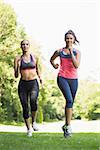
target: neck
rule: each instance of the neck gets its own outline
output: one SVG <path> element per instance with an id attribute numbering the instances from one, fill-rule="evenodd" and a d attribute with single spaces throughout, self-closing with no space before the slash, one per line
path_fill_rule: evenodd
<path id="1" fill-rule="evenodd" d="M 24 57 L 25 56 L 29 56 L 31 54 L 28 52 L 23 52 Z"/>
<path id="2" fill-rule="evenodd" d="M 73 49 L 73 47 L 65 47 L 65 51 L 67 51 L 67 52 Z"/>
<path id="3" fill-rule="evenodd" d="M 67 45 L 66 46 L 65 48 L 68 49 L 70 48 L 71 49 L 74 47 Z"/>

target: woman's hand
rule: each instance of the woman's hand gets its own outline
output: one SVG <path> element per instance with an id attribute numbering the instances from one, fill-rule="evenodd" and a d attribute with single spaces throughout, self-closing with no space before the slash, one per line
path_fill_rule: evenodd
<path id="1" fill-rule="evenodd" d="M 44 88 L 43 81 L 41 77 L 39 77 L 39 80 L 42 88 Z"/>
<path id="2" fill-rule="evenodd" d="M 53 64 L 53 66 L 56 70 L 57 69 L 59 68 L 59 64 Z"/>
<path id="3" fill-rule="evenodd" d="M 77 49 L 77 52 L 76 50 L 77 54 L 78 55 L 74 56 L 73 50 L 71 49 L 69 50 L 72 57 L 73 64 L 75 68 L 78 68 L 80 64 L 81 56 L 80 50 L 79 52 Z"/>

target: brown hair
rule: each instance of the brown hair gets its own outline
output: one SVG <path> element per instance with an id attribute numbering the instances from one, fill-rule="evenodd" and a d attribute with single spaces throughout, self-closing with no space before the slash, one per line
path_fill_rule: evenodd
<path id="1" fill-rule="evenodd" d="M 21 48 L 24 41 L 28 41 L 28 43 L 30 43 L 29 40 L 25 40 L 25 39 L 21 41 Z"/>
<path id="2" fill-rule="evenodd" d="M 74 43 L 75 45 L 77 41 L 78 44 L 80 42 L 78 41 L 76 36 L 74 32 L 72 30 L 68 30 L 68 31 L 65 35 L 65 39 L 66 41 L 66 37 L 68 34 L 72 34 L 75 40 L 74 39 Z"/>

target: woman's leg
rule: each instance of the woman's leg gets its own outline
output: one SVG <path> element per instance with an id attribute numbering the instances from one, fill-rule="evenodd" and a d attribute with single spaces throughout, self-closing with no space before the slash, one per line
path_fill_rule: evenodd
<path id="1" fill-rule="evenodd" d="M 23 111 L 23 117 L 25 122 L 26 128 L 27 126 L 27 131 L 28 131 L 32 130 L 30 128 L 30 122 L 29 113 L 28 102 L 28 98 L 27 87 L 26 82 L 21 80 L 19 83 L 18 90 L 18 92 L 21 103 Z"/>
<path id="2" fill-rule="evenodd" d="M 68 80 L 71 92 L 73 100 L 73 102 L 74 104 L 74 101 L 78 87 L 78 80 L 76 79 L 70 79 Z M 66 123 L 69 125 L 70 125 L 71 117 L 72 119 L 73 108 L 68 108 L 66 108 L 66 114 L 67 114 L 69 115 L 65 117 L 67 117 L 67 119 Z M 72 107 L 73 107 L 73 103 L 72 105 Z"/>
<path id="3" fill-rule="evenodd" d="M 32 113 L 32 126 L 35 121 L 36 123 L 36 118 L 37 110 L 35 111 L 30 112 Z"/>
<path id="4" fill-rule="evenodd" d="M 72 116 L 73 111 L 72 108 L 66 108 L 65 106 L 65 123 L 68 127 L 69 126 L 71 122 Z"/>
<path id="5" fill-rule="evenodd" d="M 64 96 L 66 100 L 65 111 L 65 123 L 66 125 L 70 125 L 71 120 L 72 116 L 72 111 L 73 99 L 69 84 L 67 79 L 62 77 L 58 77 L 57 81 L 58 85 Z"/>
<path id="6" fill-rule="evenodd" d="M 30 127 L 30 118 L 26 119 L 24 118 L 25 123 L 27 128 L 27 130 L 31 130 Z"/>
<path id="7" fill-rule="evenodd" d="M 58 77 L 57 80 L 58 85 L 64 96 L 66 100 L 65 113 L 65 124 L 62 128 L 64 132 L 64 137 L 65 137 L 71 136 L 72 130 L 71 132 L 71 127 L 70 125 L 73 111 L 72 106 L 73 108 L 73 104 L 77 89 L 78 85 L 78 83 L 77 79 L 67 79 L 62 77 Z"/>
<path id="8" fill-rule="evenodd" d="M 37 109 L 38 105 L 38 100 L 39 90 L 39 86 L 37 80 L 33 80 L 32 88 L 30 94 L 30 104 L 31 108 L 32 120 L 32 126 L 34 130 L 38 130 L 35 124 L 36 120 Z"/>
<path id="9" fill-rule="evenodd" d="M 68 107 L 65 108 L 66 120 L 66 125 L 70 125 L 71 120 L 73 112 L 73 106 L 74 101 L 78 87 L 78 80 L 76 79 L 70 79 L 68 80 L 71 92 L 73 100 L 72 107 L 72 108 L 66 108 Z"/>

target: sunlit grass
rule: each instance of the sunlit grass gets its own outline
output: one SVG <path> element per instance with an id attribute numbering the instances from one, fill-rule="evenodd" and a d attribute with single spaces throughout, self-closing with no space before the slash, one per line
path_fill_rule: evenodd
<path id="1" fill-rule="evenodd" d="M 2 132 L 1 134 L 0 132 L 0 150 L 100 150 L 100 134 L 98 133 L 74 133 L 72 137 L 70 138 L 64 138 L 62 133 L 33 133 L 33 135 L 32 137 L 28 137 L 27 138 L 26 133 L 6 133 Z"/>

